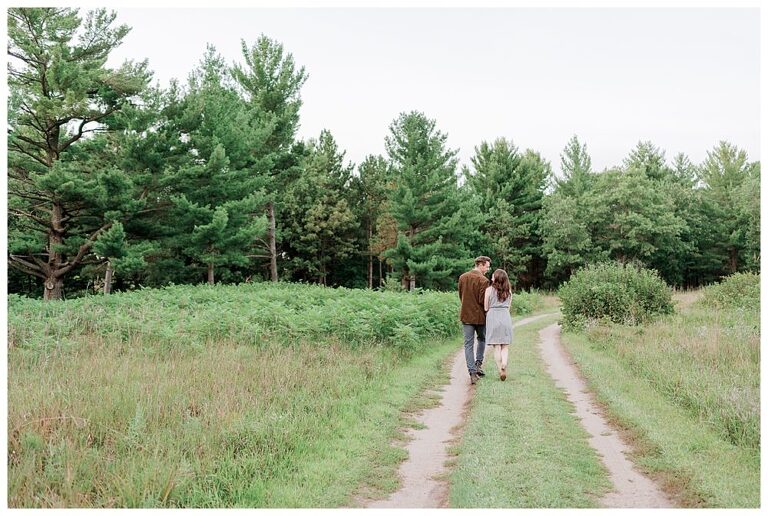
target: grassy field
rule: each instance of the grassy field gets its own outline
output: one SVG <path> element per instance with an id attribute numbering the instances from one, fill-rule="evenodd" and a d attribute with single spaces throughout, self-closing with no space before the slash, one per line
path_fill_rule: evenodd
<path id="1" fill-rule="evenodd" d="M 455 466 L 450 476 L 450 506 L 460 508 L 484 507 L 493 508 L 566 508 L 595 507 L 599 496 L 610 488 L 610 482 L 595 452 L 587 442 L 588 435 L 571 412 L 572 408 L 562 392 L 554 386 L 541 361 L 537 345 L 539 330 L 555 322 L 559 317 L 553 316 L 515 329 L 515 343 L 511 346 L 507 381 L 500 382 L 492 359 L 488 360 L 485 379 L 479 382 L 462 438 L 454 448 Z"/>
<path id="2" fill-rule="evenodd" d="M 701 293 L 677 295 L 678 309 L 676 314 L 642 326 L 597 325 L 582 333 L 565 333 L 562 339 L 608 414 L 634 444 L 636 451 L 634 459 L 644 470 L 661 481 L 682 506 L 723 507 L 758 507 L 760 502 L 760 400 L 759 396 L 760 324 L 758 307 L 706 306 L 699 298 Z"/>
<path id="3" fill-rule="evenodd" d="M 356 505 L 360 499 L 381 498 L 398 488 L 397 469 L 406 452 L 397 444 L 414 411 L 435 402 L 424 393 L 448 380 L 448 360 L 461 347 L 456 293 L 401 294 L 283 284 L 235 286 L 186 286 L 50 303 L 9 296 L 8 401 L 8 502 L 10 507 L 336 507 Z M 749 307 L 712 308 L 689 294 L 680 298 L 678 314 L 641 327 L 598 325 L 582 333 L 564 333 L 563 340 L 611 418 L 634 444 L 639 467 L 661 481 L 682 506 L 751 507 L 759 506 L 759 311 Z M 452 507 L 593 507 L 609 487 L 607 477 L 563 393 L 554 387 L 541 362 L 536 345 L 539 329 L 555 321 L 556 315 L 517 329 L 507 382 L 497 382 L 492 358 L 487 359 L 488 378 L 481 380 L 461 440 L 453 447 L 455 466 L 450 475 Z M 556 297 L 521 293 L 512 304 L 518 314 L 556 310 Z"/>
<path id="4" fill-rule="evenodd" d="M 9 295 L 8 312 L 8 502 L 10 507 L 334 507 L 355 505 L 359 499 L 382 497 L 398 488 L 397 470 L 406 453 L 396 442 L 403 438 L 403 428 L 413 424 L 409 414 L 435 402 L 425 393 L 449 380 L 448 360 L 461 345 L 456 293 L 403 294 L 284 284 L 256 284 L 236 286 L 181 286 L 48 303 Z M 519 294 L 514 300 L 517 313 L 528 313 L 552 302 L 537 294 Z"/>
<path id="5" fill-rule="evenodd" d="M 10 507 L 334 507 L 350 504 L 359 491 L 369 496 L 395 489 L 397 468 L 405 452 L 392 444 L 407 423 L 407 413 L 426 402 L 419 394 L 447 379 L 445 359 L 460 346 L 457 295 L 432 293 L 409 295 L 285 285 L 257 285 L 237 287 L 180 287 L 47 304 L 14 296 L 9 300 L 8 401 L 8 502 Z"/>

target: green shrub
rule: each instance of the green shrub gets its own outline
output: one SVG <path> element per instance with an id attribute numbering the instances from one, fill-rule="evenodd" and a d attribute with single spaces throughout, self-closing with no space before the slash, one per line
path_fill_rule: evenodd
<path id="1" fill-rule="evenodd" d="M 655 271 L 641 268 L 633 265 L 624 265 L 616 263 L 603 263 L 585 267 L 574 273 L 570 280 L 560 288 L 559 293 L 562 302 L 563 324 L 564 329 L 581 329 L 593 321 L 608 320 L 616 323 L 632 325 L 641 324 L 659 314 L 669 314 L 673 312 L 671 290 Z"/>
<path id="2" fill-rule="evenodd" d="M 379 290 L 390 292 L 403 292 L 404 290 L 400 280 L 392 276 L 387 276 Z"/>
<path id="3" fill-rule="evenodd" d="M 721 283 L 706 287 L 703 291 L 702 303 L 707 306 L 726 308 L 759 309 L 760 303 L 760 275 L 753 273 L 736 273 L 725 278 Z"/>
<path id="4" fill-rule="evenodd" d="M 543 300 L 541 295 L 537 292 L 532 290 L 531 292 L 519 291 L 521 292 L 516 292 L 512 295 L 511 308 L 512 315 L 526 315 L 535 311 L 543 306 Z"/>

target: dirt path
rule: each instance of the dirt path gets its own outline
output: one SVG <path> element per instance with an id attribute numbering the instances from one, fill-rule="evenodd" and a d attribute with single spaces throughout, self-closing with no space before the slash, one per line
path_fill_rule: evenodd
<path id="1" fill-rule="evenodd" d="M 426 427 L 417 430 L 409 429 L 407 433 L 411 439 L 407 446 L 408 458 L 401 465 L 399 472 L 402 483 L 401 488 L 387 499 L 369 503 L 366 507 L 377 508 L 438 508 L 447 507 L 448 499 L 448 483 L 444 477 L 447 470 L 445 463 L 448 458 L 447 447 L 452 440 L 456 438 L 464 421 L 465 408 L 471 397 L 473 391 L 470 386 L 463 348 L 455 354 L 451 372 L 450 381 L 444 388 L 439 405 L 417 415 L 415 419 Z M 519 320 L 515 323 L 515 327 L 523 325 L 553 314 L 545 314 Z"/>
<path id="2" fill-rule="evenodd" d="M 555 324 L 545 328 L 539 332 L 541 355 L 547 365 L 547 369 L 557 386 L 565 390 L 568 400 L 574 405 L 576 414 L 581 420 L 582 424 L 591 436 L 589 440 L 590 445 L 596 449 L 608 471 L 610 478 L 614 485 L 614 490 L 606 495 L 601 501 L 602 506 L 610 508 L 675 507 L 672 503 L 655 483 L 637 471 L 626 456 L 630 449 L 614 429 L 610 427 L 603 417 L 579 372 L 560 343 L 560 327 Z"/>

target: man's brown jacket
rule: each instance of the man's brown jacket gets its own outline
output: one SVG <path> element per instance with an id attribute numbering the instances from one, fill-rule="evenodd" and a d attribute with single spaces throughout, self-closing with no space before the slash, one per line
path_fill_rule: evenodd
<path id="1" fill-rule="evenodd" d="M 489 286 L 490 282 L 480 271 L 474 269 L 461 275 L 458 282 L 459 297 L 461 301 L 460 320 L 466 324 L 485 324 L 484 297 L 486 288 Z"/>

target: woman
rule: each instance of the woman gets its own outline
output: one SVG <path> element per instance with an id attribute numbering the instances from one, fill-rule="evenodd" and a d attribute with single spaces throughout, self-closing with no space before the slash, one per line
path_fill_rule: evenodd
<path id="1" fill-rule="evenodd" d="M 485 296 L 486 324 L 486 344 L 493 348 L 494 358 L 499 372 L 500 380 L 504 381 L 506 377 L 506 371 L 508 360 L 508 348 L 512 338 L 512 321 L 510 313 L 511 297 L 511 286 L 506 272 L 502 269 L 497 269 L 493 272 L 491 285 L 486 289 Z"/>

